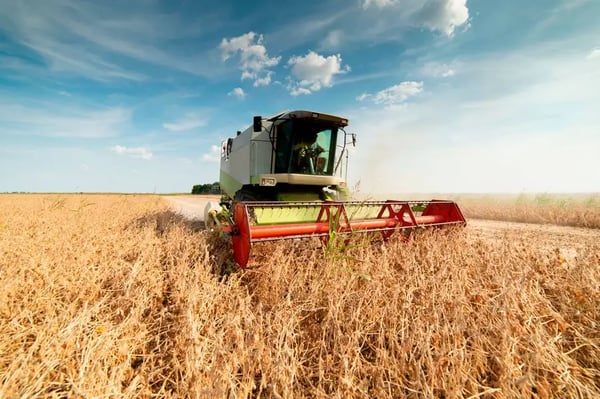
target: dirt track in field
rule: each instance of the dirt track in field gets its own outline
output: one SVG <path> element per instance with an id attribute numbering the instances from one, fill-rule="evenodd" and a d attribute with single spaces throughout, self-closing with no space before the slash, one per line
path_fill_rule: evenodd
<path id="1" fill-rule="evenodd" d="M 163 197 L 167 202 L 172 210 L 190 220 L 199 221 L 204 221 L 204 208 L 209 201 L 214 201 L 218 203 L 220 196 L 215 195 L 191 195 L 187 196 L 165 196 Z"/>
<path id="2" fill-rule="evenodd" d="M 518 238 L 535 242 L 549 249 L 560 249 L 565 257 L 572 258 L 576 256 L 580 249 L 600 243 L 600 229 L 595 229 L 537 224 L 475 219 L 468 219 L 467 231 L 476 237 L 488 240 L 501 240 L 506 238 L 513 239 Z M 172 210 L 190 220 L 203 221 L 204 208 L 209 201 L 219 201 L 219 196 L 211 195 L 193 195 L 188 196 L 167 196 L 163 197 L 169 204 Z"/>

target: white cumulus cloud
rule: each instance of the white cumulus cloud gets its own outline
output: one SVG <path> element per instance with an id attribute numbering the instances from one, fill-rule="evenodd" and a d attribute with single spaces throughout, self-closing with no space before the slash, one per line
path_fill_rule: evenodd
<path id="1" fill-rule="evenodd" d="M 350 70 L 349 66 L 342 66 L 342 59 L 340 54 L 332 55 L 326 57 L 310 50 L 305 56 L 294 56 L 289 59 L 288 64 L 291 68 L 291 74 L 293 78 L 288 87 L 292 95 L 308 94 L 319 90 L 324 87 L 331 87 L 333 84 L 333 79 L 335 75 L 345 73 Z"/>
<path id="2" fill-rule="evenodd" d="M 240 61 L 239 67 L 242 71 L 241 80 L 249 79 L 254 81 L 254 86 L 265 86 L 270 84 L 273 72 L 268 69 L 279 64 L 281 57 L 269 57 L 266 48 L 263 44 L 263 35 L 258 35 L 254 32 L 249 32 L 240 36 L 228 39 L 223 37 L 219 47 L 221 51 L 223 61 L 227 60 L 239 53 Z"/>
<path id="3" fill-rule="evenodd" d="M 456 28 L 468 22 L 469 12 L 467 5 L 467 0 L 417 0 L 410 2 L 405 2 L 397 0 L 363 0 L 362 6 L 365 10 L 372 7 L 378 9 L 391 8 L 385 13 L 397 13 L 397 19 L 409 21 L 415 25 L 425 27 L 433 31 L 438 31 L 443 33 L 448 36 L 452 36 Z"/>
<path id="4" fill-rule="evenodd" d="M 246 94 L 242 88 L 241 87 L 237 87 L 228 93 L 229 96 L 233 96 L 238 98 L 241 99 L 245 98 Z"/>
<path id="5" fill-rule="evenodd" d="M 117 154 L 122 155 L 129 156 L 133 158 L 138 158 L 142 159 L 149 160 L 154 156 L 151 151 L 143 147 L 129 147 L 118 145 L 114 145 L 116 146 L 111 147 L 111 151 Z"/>
<path id="6" fill-rule="evenodd" d="M 456 27 L 460 26 L 468 21 L 469 13 L 466 3 L 467 0 L 427 0 L 419 14 L 422 19 L 423 25 L 431 30 L 440 31 L 448 36 L 452 36 Z"/>
<path id="7" fill-rule="evenodd" d="M 370 100 L 377 104 L 383 104 L 387 106 L 396 105 L 405 102 L 408 98 L 419 94 L 423 89 L 423 82 L 410 81 L 406 81 L 382 90 L 374 94 L 364 93 L 356 98 L 359 101 Z"/>

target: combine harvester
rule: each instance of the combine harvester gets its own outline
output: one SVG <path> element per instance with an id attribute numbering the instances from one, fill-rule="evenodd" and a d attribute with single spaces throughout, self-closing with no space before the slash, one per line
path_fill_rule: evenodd
<path id="1" fill-rule="evenodd" d="M 309 111 L 287 111 L 265 118 L 255 115 L 252 126 L 223 142 L 220 165 L 220 185 L 224 196 L 220 204 L 212 202 L 205 207 L 205 221 L 208 227 L 221 229 L 231 236 L 235 261 L 242 267 L 246 267 L 249 261 L 252 243 L 285 239 L 319 237 L 325 242 L 334 235 L 364 232 L 380 232 L 384 240 L 397 231 L 407 237 L 417 228 L 465 225 L 466 221 L 456 203 L 446 200 L 412 201 L 389 200 L 383 201 L 351 201 L 346 181 L 349 145 L 356 146 L 356 136 L 345 132 L 349 120 L 337 116 Z"/>

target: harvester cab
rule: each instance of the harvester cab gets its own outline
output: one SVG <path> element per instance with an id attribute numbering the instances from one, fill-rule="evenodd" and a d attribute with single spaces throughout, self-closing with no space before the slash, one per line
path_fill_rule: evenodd
<path id="1" fill-rule="evenodd" d="M 348 164 L 341 162 L 347 152 L 348 136 L 352 137 L 351 143 L 355 143 L 355 136 L 346 134 L 344 128 L 348 123 L 347 119 L 332 115 L 308 111 L 282 112 L 267 118 L 255 116 L 252 125 L 242 132 L 238 132 L 237 136 L 224 141 L 221 148 L 220 177 L 221 190 L 230 199 L 242 201 L 256 200 L 267 201 L 327 200 L 332 199 L 341 200 L 348 199 L 345 176 Z"/>
<path id="2" fill-rule="evenodd" d="M 211 201 L 205 208 L 205 223 L 210 228 L 219 228 L 231 236 L 235 261 L 242 267 L 246 267 L 250 257 L 252 243 L 285 239 L 318 237 L 325 241 L 338 234 L 346 235 L 364 232 L 379 232 L 384 240 L 399 230 L 405 238 L 416 228 L 465 225 L 466 221 L 456 203 L 445 200 L 410 201 L 391 200 L 381 201 L 352 201 L 347 187 L 348 145 L 356 145 L 356 135 L 346 133 L 344 129 L 348 124 L 348 118 L 310 111 L 286 111 L 267 118 L 255 116 L 252 125 L 222 143 L 220 170 L 220 182 L 223 199 L 219 205 Z"/>

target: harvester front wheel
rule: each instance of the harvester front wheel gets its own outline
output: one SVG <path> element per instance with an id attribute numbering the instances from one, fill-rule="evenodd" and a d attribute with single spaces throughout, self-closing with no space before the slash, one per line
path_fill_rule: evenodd
<path id="1" fill-rule="evenodd" d="M 242 202 L 257 201 L 264 201 L 269 200 L 268 196 L 246 187 L 243 187 L 235 193 L 234 197 L 234 201 Z"/>

